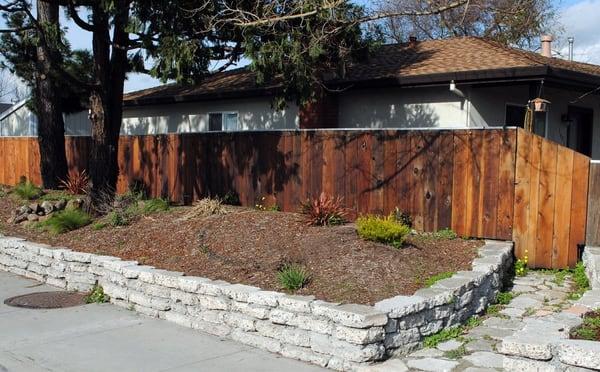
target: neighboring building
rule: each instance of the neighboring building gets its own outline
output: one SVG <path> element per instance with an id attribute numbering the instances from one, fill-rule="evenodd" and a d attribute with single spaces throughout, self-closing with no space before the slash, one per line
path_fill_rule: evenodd
<path id="1" fill-rule="evenodd" d="M 0 103 L 0 115 L 1 115 L 13 105 L 12 103 Z"/>
<path id="2" fill-rule="evenodd" d="M 154 134 L 180 132 L 315 128 L 320 127 L 349 128 L 472 128 L 492 126 L 523 126 L 527 104 L 536 97 L 550 101 L 548 111 L 534 114 L 533 126 L 536 133 L 600 159 L 600 129 L 593 126 L 600 126 L 600 96 L 597 89 L 600 85 L 600 66 L 563 60 L 507 47 L 480 38 L 466 37 L 445 40 L 416 42 L 383 46 L 367 63 L 347 66 L 345 77 L 331 79 L 328 83 L 333 89 L 319 101 L 301 109 L 292 103 L 282 112 L 271 110 L 271 99 L 278 85 L 263 87 L 256 86 L 253 73 L 244 68 L 211 75 L 199 85 L 190 87 L 171 84 L 127 94 L 125 98 L 122 134 Z M 80 114 L 67 125 L 67 134 L 88 135 L 90 128 L 85 114 Z M 543 50 L 549 50 L 549 44 Z"/>

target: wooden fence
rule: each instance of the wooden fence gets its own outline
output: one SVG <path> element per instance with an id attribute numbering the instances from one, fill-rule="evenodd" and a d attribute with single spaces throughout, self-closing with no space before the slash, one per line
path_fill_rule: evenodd
<path id="1" fill-rule="evenodd" d="M 586 235 L 586 245 L 595 246 L 600 246 L 600 162 L 593 161 L 590 166 L 589 187 L 588 208 L 588 213 Z"/>
<path id="2" fill-rule="evenodd" d="M 133 183 L 144 185 L 150 195 L 167 197 L 176 202 L 188 203 L 205 196 L 222 196 L 229 192 L 237 195 L 243 205 L 253 205 L 263 197 L 286 211 L 295 211 L 306 198 L 318 196 L 321 192 L 342 196 L 352 214 L 371 213 L 388 214 L 396 207 L 411 214 L 416 229 L 434 231 L 448 227 L 463 236 L 497 239 L 515 240 L 519 256 L 527 249 L 532 267 L 563 267 L 574 264 L 577 258 L 577 245 L 585 241 L 589 159 L 570 150 L 519 129 L 487 129 L 483 130 L 375 130 L 353 131 L 331 130 L 264 132 L 205 133 L 152 136 L 130 136 L 120 138 L 118 191 L 124 191 Z M 2 143 L 0 158 L 7 164 L 19 164 L 0 173 L 0 183 L 14 184 L 22 174 L 39 183 L 39 165 L 31 162 L 36 158 L 36 139 L 18 139 L 25 144 L 13 145 L 9 139 Z M 68 137 L 66 146 L 70 169 L 74 171 L 86 169 L 90 140 L 85 137 Z M 30 152 L 27 163 L 20 156 L 26 150 Z M 6 151 L 14 145 L 15 152 Z"/>

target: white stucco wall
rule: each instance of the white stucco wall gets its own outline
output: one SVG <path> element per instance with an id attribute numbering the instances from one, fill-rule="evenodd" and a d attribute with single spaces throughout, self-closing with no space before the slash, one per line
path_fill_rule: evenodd
<path id="1" fill-rule="evenodd" d="M 294 129 L 299 127 L 298 109 L 296 105 L 290 104 L 284 111 L 276 111 L 271 108 L 270 97 L 259 98 L 212 101 L 193 103 L 185 103 L 125 108 L 122 129 L 122 134 L 152 134 L 182 132 L 198 132 L 208 130 L 208 117 L 210 112 L 238 112 L 239 130 L 274 129 Z"/>

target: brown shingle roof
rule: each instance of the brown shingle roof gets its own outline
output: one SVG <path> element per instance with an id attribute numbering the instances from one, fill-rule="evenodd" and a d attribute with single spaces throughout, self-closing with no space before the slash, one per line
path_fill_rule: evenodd
<path id="1" fill-rule="evenodd" d="M 511 78 L 546 75 L 552 70 L 557 70 L 588 75 L 593 78 L 600 78 L 600 66 L 545 57 L 535 53 L 508 47 L 492 41 L 474 37 L 462 37 L 451 39 L 424 41 L 413 44 L 395 44 L 382 46 L 367 62 L 348 66 L 346 76 L 343 80 L 331 81 L 338 84 L 384 82 L 396 84 L 422 84 L 438 82 L 487 79 Z M 172 84 L 131 93 L 126 95 L 125 100 L 130 104 L 166 101 L 179 101 L 199 99 L 266 94 L 277 86 L 260 87 L 255 83 L 254 74 L 245 68 L 242 68 L 208 76 L 201 84 L 193 86 L 183 86 Z"/>

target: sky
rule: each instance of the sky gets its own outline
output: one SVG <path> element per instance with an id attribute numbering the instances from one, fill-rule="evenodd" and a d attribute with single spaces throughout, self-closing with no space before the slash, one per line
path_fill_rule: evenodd
<path id="1" fill-rule="evenodd" d="M 600 0 L 554 0 L 559 12 L 559 20 L 564 31 L 555 45 L 558 52 L 563 56 L 567 56 L 567 45 L 566 38 L 572 35 L 575 39 L 574 56 L 575 60 L 589 63 L 600 64 Z M 74 48 L 89 49 L 91 42 L 88 32 L 83 31 L 73 24 L 69 23 L 65 26 L 69 29 L 67 35 Z M 143 74 L 131 74 L 125 85 L 126 92 L 147 88 L 161 84 L 160 81 Z M 364 4 L 368 4 L 368 0 L 360 0 Z"/>

